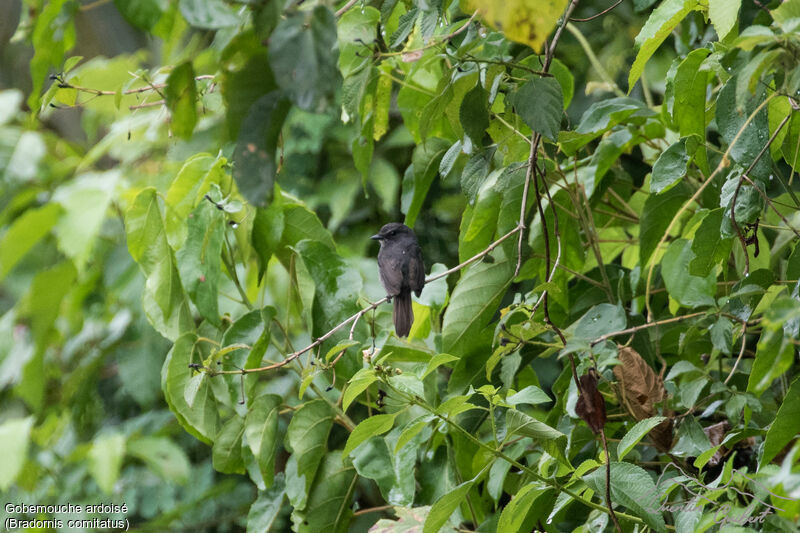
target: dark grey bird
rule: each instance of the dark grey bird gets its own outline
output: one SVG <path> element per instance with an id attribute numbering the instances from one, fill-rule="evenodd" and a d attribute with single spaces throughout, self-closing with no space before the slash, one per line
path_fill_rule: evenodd
<path id="1" fill-rule="evenodd" d="M 393 309 L 393 317 L 396 334 L 400 337 L 408 336 L 413 320 L 413 314 L 411 298 L 412 291 L 420 297 L 425 281 L 425 270 L 422 254 L 415 234 L 412 229 L 402 223 L 390 223 L 383 226 L 378 234 L 370 237 L 380 242 L 380 250 L 378 254 L 378 264 L 380 279 L 387 293 L 387 297 L 394 300 Z"/>

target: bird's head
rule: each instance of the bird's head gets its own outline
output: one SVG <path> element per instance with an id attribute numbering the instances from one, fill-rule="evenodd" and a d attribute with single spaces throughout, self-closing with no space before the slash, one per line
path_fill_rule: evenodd
<path id="1" fill-rule="evenodd" d="M 401 223 L 388 223 L 382 227 L 378 233 L 369 237 L 374 240 L 378 240 L 382 244 L 385 242 L 389 242 L 401 240 L 410 236 L 410 237 L 415 238 L 415 236 L 412 229 Z"/>

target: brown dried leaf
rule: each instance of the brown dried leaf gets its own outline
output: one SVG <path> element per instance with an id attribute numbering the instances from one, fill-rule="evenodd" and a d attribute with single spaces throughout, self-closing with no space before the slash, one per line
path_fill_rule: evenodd
<path id="1" fill-rule="evenodd" d="M 668 452 L 672 447 L 674 438 L 673 435 L 673 422 L 672 418 L 669 418 L 652 429 L 649 433 L 650 438 L 652 439 L 656 449 L 663 453 Z M 674 413 L 670 412 L 664 414 L 671 417 Z"/>
<path id="2" fill-rule="evenodd" d="M 587 424 L 595 435 L 601 432 L 606 422 L 606 416 L 605 403 L 603 398 L 597 387 L 597 378 L 594 369 L 590 369 L 588 373 L 579 378 L 581 392 L 580 391 L 576 406 L 576 412 Z"/>
<path id="3" fill-rule="evenodd" d="M 660 378 L 635 350 L 629 347 L 623 347 L 619 349 L 618 357 L 622 364 L 614 367 L 613 372 L 618 381 L 617 390 L 621 403 L 631 415 L 638 421 L 657 415 L 655 404 L 662 401 L 666 398 L 666 391 Z"/>
<path id="4" fill-rule="evenodd" d="M 730 428 L 730 424 L 724 420 L 722 422 L 703 428 L 703 429 L 709 440 L 712 447 L 720 445 L 725 435 Z M 724 447 L 720 447 L 706 464 L 709 466 L 715 466 L 730 452 Z"/>

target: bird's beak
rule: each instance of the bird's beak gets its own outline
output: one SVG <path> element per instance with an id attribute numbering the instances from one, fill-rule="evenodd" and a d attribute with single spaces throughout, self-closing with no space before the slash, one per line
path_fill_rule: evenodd
<path id="1" fill-rule="evenodd" d="M 379 241 L 383 239 L 383 237 L 379 234 L 375 234 L 370 237 L 370 239 L 375 240 L 379 240 Z"/>

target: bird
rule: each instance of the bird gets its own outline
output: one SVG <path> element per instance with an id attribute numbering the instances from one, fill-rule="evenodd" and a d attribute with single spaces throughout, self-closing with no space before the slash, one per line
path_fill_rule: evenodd
<path id="1" fill-rule="evenodd" d="M 388 223 L 381 228 L 379 232 L 369 238 L 379 241 L 380 247 L 377 259 L 380 279 L 389 300 L 393 300 L 393 317 L 395 332 L 398 337 L 405 337 L 409 333 L 414 319 L 411 300 L 411 291 L 420 297 L 425 283 L 425 271 L 423 257 L 414 231 L 409 227 L 401 223 Z"/>

